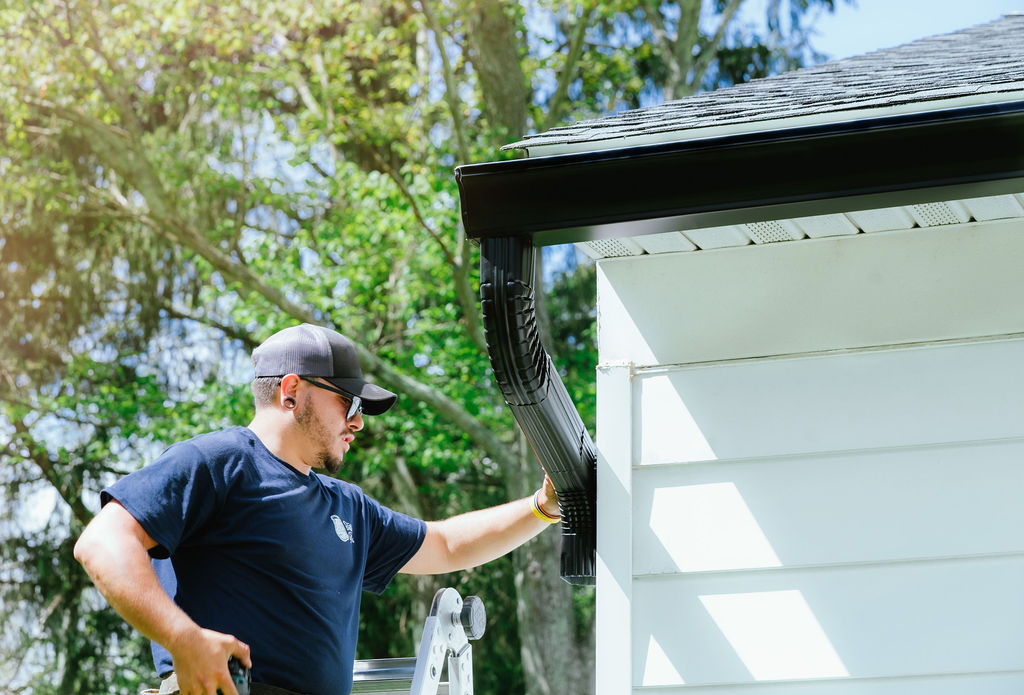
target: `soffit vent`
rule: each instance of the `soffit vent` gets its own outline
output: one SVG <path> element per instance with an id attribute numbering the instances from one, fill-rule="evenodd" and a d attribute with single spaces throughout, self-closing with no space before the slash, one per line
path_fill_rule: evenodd
<path id="1" fill-rule="evenodd" d="M 780 220 L 745 224 L 741 226 L 753 240 L 759 244 L 782 242 L 802 239 L 805 235 L 791 220 Z"/>
<path id="2" fill-rule="evenodd" d="M 955 201 L 934 203 L 909 206 L 911 214 L 920 226 L 925 227 L 963 223 L 970 221 L 970 214 L 962 203 Z"/>
<path id="3" fill-rule="evenodd" d="M 603 239 L 577 243 L 577 247 L 592 258 L 597 259 L 612 257 L 635 256 L 644 254 L 644 249 L 637 243 L 628 237 L 619 239 Z"/>

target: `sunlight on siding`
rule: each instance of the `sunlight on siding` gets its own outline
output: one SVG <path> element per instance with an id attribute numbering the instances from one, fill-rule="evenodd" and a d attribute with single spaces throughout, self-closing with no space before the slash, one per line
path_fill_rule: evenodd
<path id="1" fill-rule="evenodd" d="M 649 641 L 642 683 L 645 686 L 659 686 L 682 685 L 686 683 L 659 643 L 652 634 Z"/>
<path id="2" fill-rule="evenodd" d="M 650 516 L 650 527 L 680 571 L 686 572 L 771 567 L 783 565 L 733 482 L 707 484 L 661 488 L 654 490 Z"/>
<path id="3" fill-rule="evenodd" d="M 716 455 L 668 375 L 662 375 L 642 379 L 640 387 L 641 409 L 641 463 L 648 464 L 717 460 Z"/>
<path id="4" fill-rule="evenodd" d="M 759 681 L 789 679 L 844 677 L 850 675 L 799 590 L 734 594 L 704 595 L 699 598 L 753 677 Z"/>

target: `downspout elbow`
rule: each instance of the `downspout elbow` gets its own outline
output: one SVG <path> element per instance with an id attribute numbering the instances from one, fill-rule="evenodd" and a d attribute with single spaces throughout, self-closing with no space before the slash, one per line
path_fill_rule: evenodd
<path id="1" fill-rule="evenodd" d="M 561 577 L 570 584 L 593 585 L 596 574 L 596 449 L 550 357 L 542 346 L 536 319 L 534 296 L 535 250 L 531 239 L 522 237 L 485 238 L 481 242 L 481 305 L 489 357 L 500 390 L 558 493 L 563 538 L 560 565 Z"/>

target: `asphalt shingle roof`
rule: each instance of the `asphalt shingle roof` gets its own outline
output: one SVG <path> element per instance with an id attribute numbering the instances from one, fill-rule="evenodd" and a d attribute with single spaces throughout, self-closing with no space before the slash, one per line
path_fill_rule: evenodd
<path id="1" fill-rule="evenodd" d="M 928 102 L 989 95 L 996 101 L 1000 93 L 1024 92 L 1024 11 L 970 28 L 795 71 L 646 108 L 632 110 L 556 128 L 526 137 L 506 148 L 528 148 L 545 145 L 571 145 L 678 132 L 682 136 L 691 129 L 744 124 L 806 116 L 921 104 L 924 111 Z"/>

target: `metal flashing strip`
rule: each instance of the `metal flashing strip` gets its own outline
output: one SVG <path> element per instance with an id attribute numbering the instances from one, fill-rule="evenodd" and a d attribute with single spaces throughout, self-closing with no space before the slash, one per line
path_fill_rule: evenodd
<path id="1" fill-rule="evenodd" d="M 1024 101 L 1017 101 L 682 142 L 576 154 L 465 165 L 456 168 L 465 228 L 471 239 L 528 236 L 538 245 L 627 237 L 684 230 L 1013 193 L 1024 189 Z"/>

